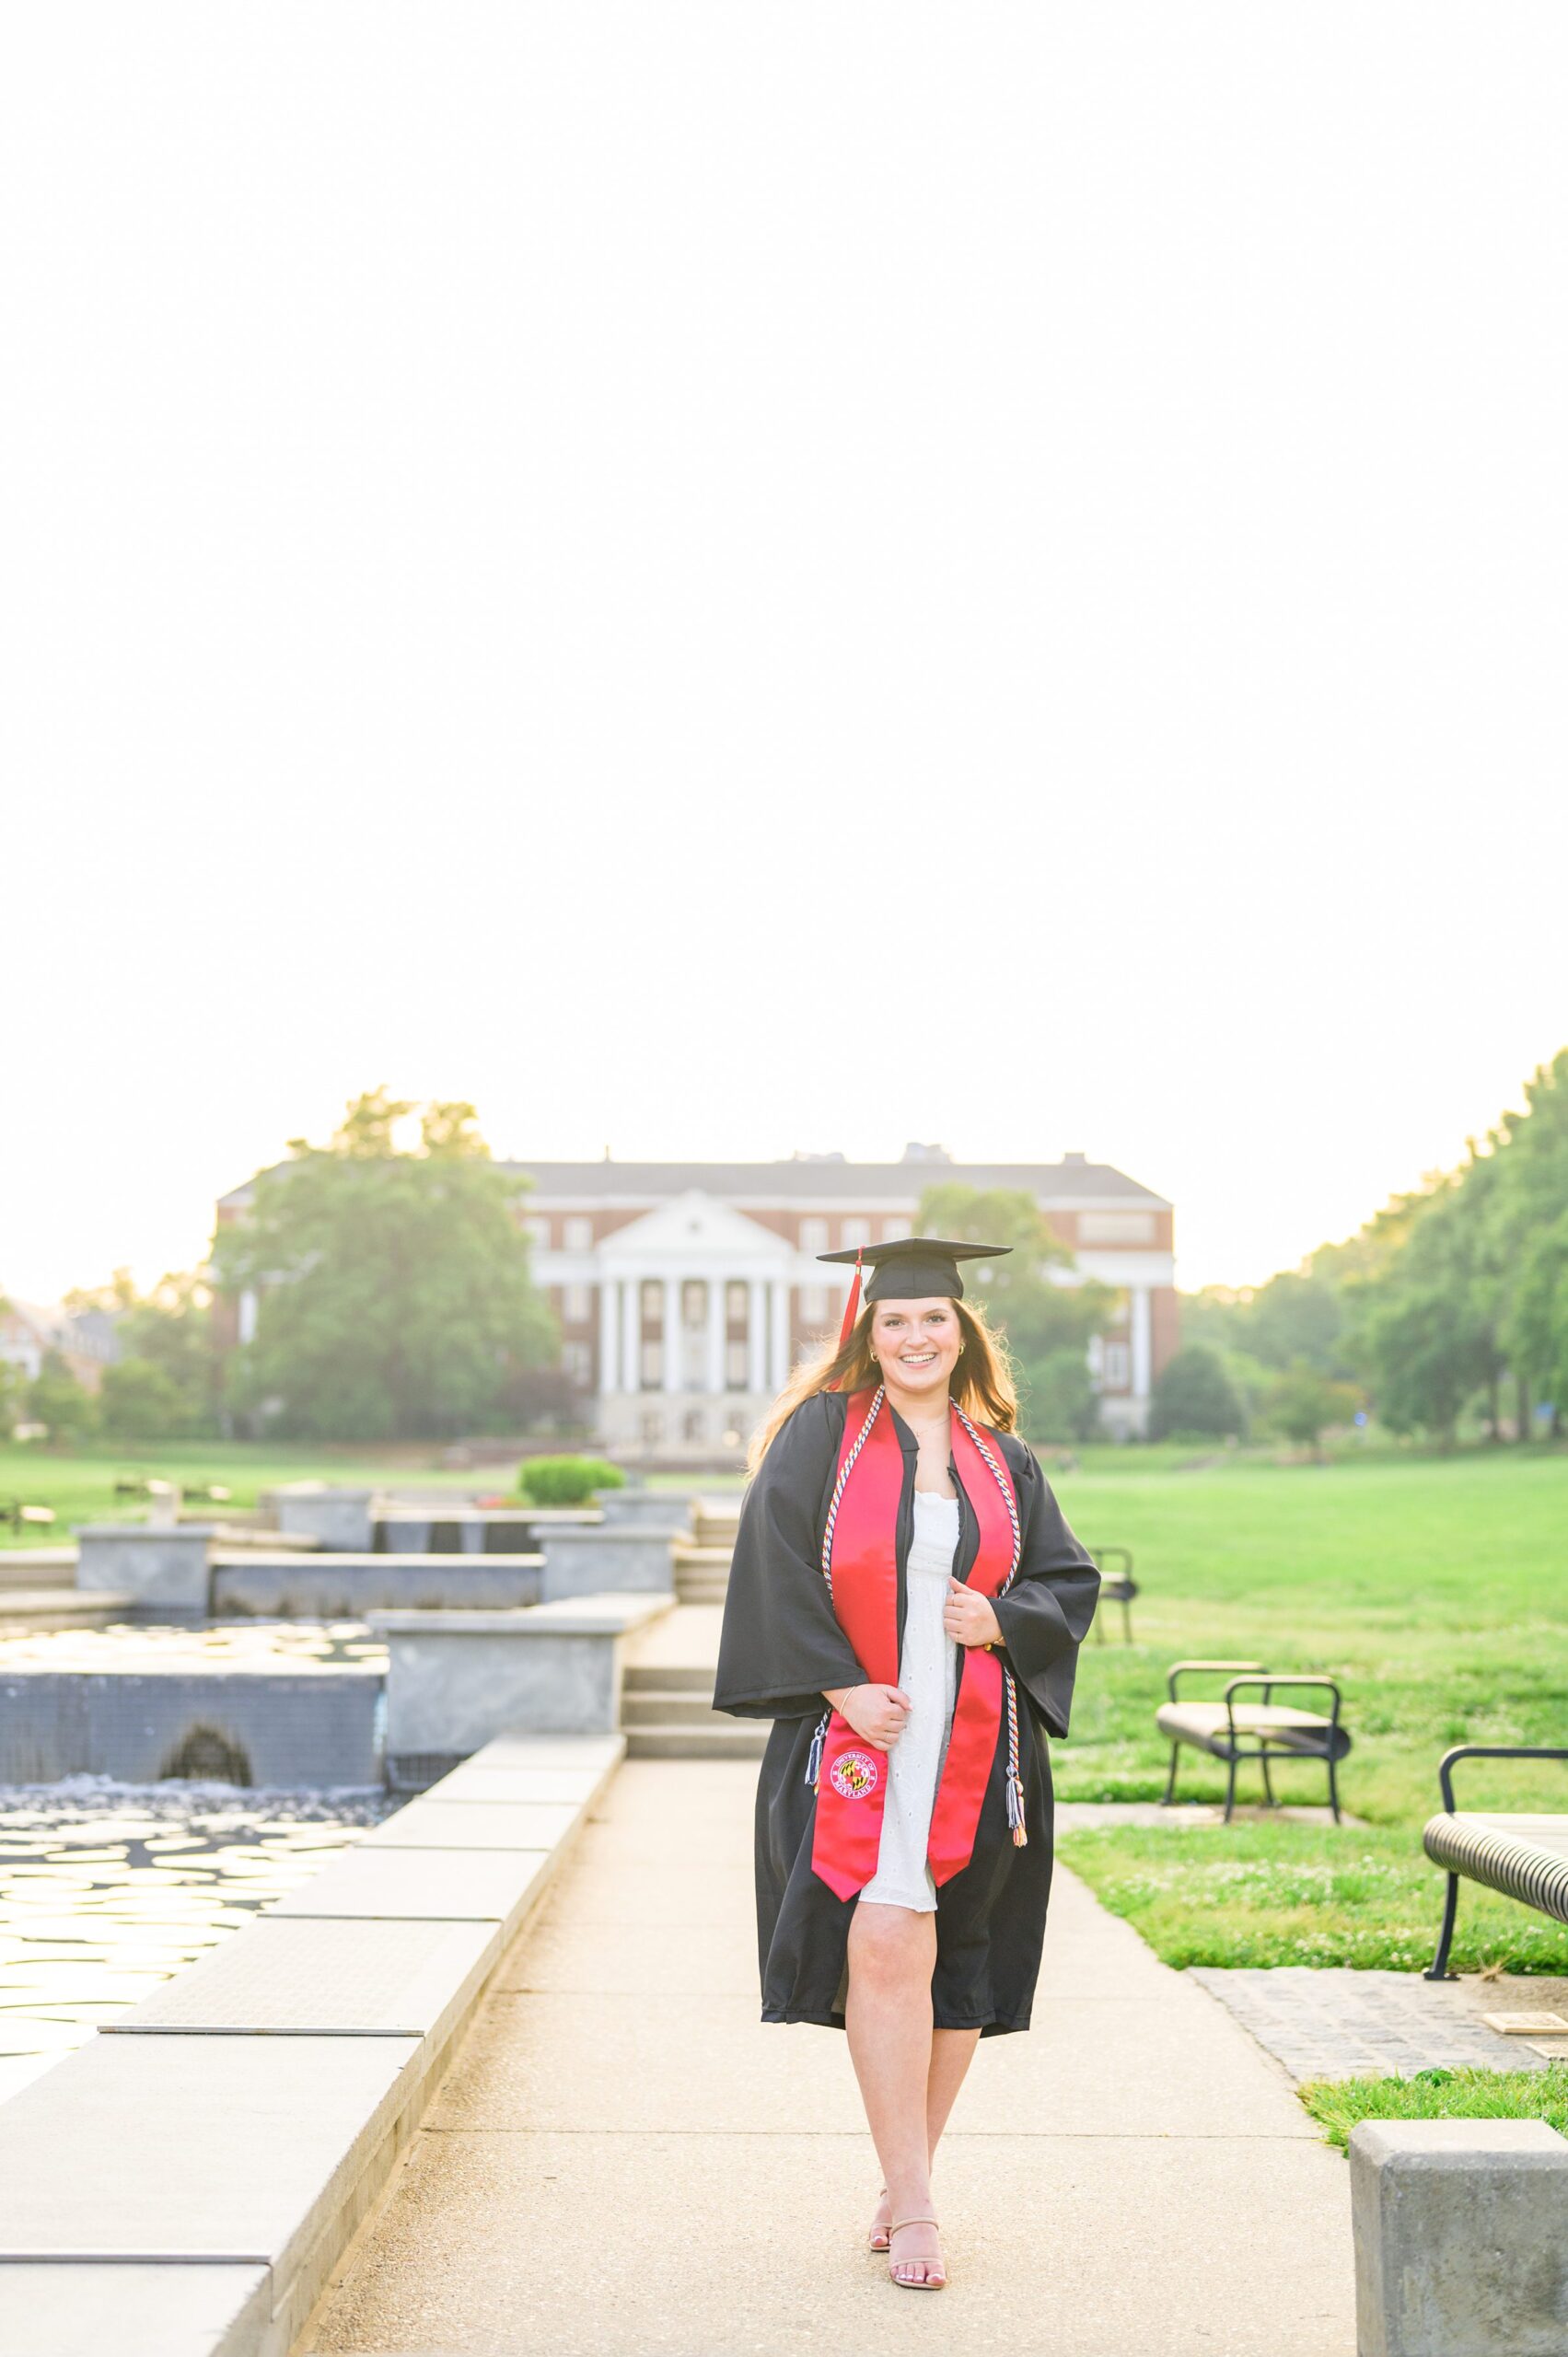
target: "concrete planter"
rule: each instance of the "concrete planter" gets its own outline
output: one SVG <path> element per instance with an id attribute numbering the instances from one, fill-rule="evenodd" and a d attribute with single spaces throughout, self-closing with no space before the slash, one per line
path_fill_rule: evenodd
<path id="1" fill-rule="evenodd" d="M 311 1482 L 286 1485 L 266 1494 L 278 1531 L 314 1538 L 322 1549 L 334 1551 L 366 1552 L 372 1549 L 375 1493 L 370 1490 L 338 1488 Z"/>
<path id="2" fill-rule="evenodd" d="M 529 1554 L 401 1557 L 395 1554 L 351 1555 L 338 1552 L 268 1559 L 263 1552 L 234 1556 L 219 1552 L 214 1561 L 211 1578 L 213 1608 L 216 1613 L 306 1620 L 363 1617 L 369 1609 L 504 1609 L 538 1602 L 543 1557 Z"/>
<path id="3" fill-rule="evenodd" d="M 52 1782 L 75 1774 L 104 1775 L 133 1783 L 192 1777 L 292 1788 L 374 1785 L 382 1781 L 376 1722 L 382 1678 L 377 1670 L 345 1668 L 264 1671 L 169 1669 L 88 1672 L 23 1668 L 0 1672 L 0 1782 Z"/>
<path id="4" fill-rule="evenodd" d="M 614 1591 L 674 1594 L 673 1545 L 668 1531 L 611 1527 L 608 1524 L 586 1528 L 542 1527 L 538 1534 L 545 1559 L 540 1597 L 546 1602 Z"/>
<path id="5" fill-rule="evenodd" d="M 154 1528 L 145 1525 L 79 1526 L 76 1585 L 81 1591 L 106 1590 L 133 1598 L 137 1606 L 161 1605 L 180 1611 L 205 1612 L 208 1607 L 210 1547 L 215 1526 L 195 1525 Z"/>
<path id="6" fill-rule="evenodd" d="M 693 1495 L 688 1492 L 628 1488 L 599 1490 L 593 1493 L 608 1530 L 628 1529 L 689 1537 L 692 1524 Z"/>
<path id="7" fill-rule="evenodd" d="M 516 1612 L 373 1612 L 369 1625 L 389 1645 L 386 1748 L 389 1756 L 467 1756 L 503 1732 L 610 1733 L 619 1721 L 622 1637 L 669 1607 L 667 1597 L 603 1595 Z"/>
<path id="8" fill-rule="evenodd" d="M 1355 2257 L 1358 2357 L 1560 2357 L 1568 2345 L 1568 2277 L 1562 2263 L 1563 2222 L 1568 2216 L 1568 2143 L 1543 2120 L 1475 2119 L 1361 2121 L 1348 2139 Z"/>

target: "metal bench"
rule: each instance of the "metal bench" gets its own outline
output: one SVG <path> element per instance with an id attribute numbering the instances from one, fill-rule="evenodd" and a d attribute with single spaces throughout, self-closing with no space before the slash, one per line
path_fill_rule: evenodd
<path id="1" fill-rule="evenodd" d="M 1174 1803 L 1179 1748 L 1185 1743 L 1226 1764 L 1228 1771 L 1224 1821 L 1229 1822 L 1234 1809 L 1237 1767 L 1245 1759 L 1260 1762 L 1267 1806 L 1276 1806 L 1270 1765 L 1281 1759 L 1316 1759 L 1327 1767 L 1330 1801 L 1335 1823 L 1342 1821 L 1335 1770 L 1351 1747 L 1351 1736 L 1340 1723 L 1341 1693 L 1335 1679 L 1318 1674 L 1272 1672 L 1259 1663 L 1215 1660 L 1188 1660 L 1174 1665 L 1167 1675 L 1168 1701 L 1156 1713 L 1156 1724 L 1172 1745 L 1164 1806 Z M 1177 1682 L 1183 1674 L 1231 1672 L 1222 1701 L 1181 1701 Z M 1333 1698 L 1329 1715 L 1272 1702 L 1275 1688 L 1326 1689 Z M 1261 1702 L 1237 1704 L 1238 1692 L 1261 1687 Z"/>
<path id="2" fill-rule="evenodd" d="M 1132 1600 L 1140 1591 L 1132 1576 L 1132 1555 L 1127 1548 L 1113 1546 L 1100 1548 L 1090 1545 L 1088 1550 L 1101 1573 L 1099 1601 L 1120 1603 L 1122 1611 L 1125 1643 L 1133 1643 L 1130 1609 Z M 1104 1623 L 1098 1610 L 1094 1623 L 1098 1642 L 1106 1643 Z M 1109 1558 L 1119 1558 L 1120 1570 L 1109 1570 Z"/>
<path id="3" fill-rule="evenodd" d="M 19 1536 L 24 1529 L 52 1527 L 56 1520 L 55 1510 L 47 1506 L 29 1504 L 15 1499 L 0 1504 L 0 1523 L 7 1525 Z"/>
<path id="4" fill-rule="evenodd" d="M 1447 1874 L 1445 1910 L 1434 1963 L 1424 1976 L 1429 1980 L 1458 1979 L 1446 1968 L 1455 1926 L 1459 1880 L 1464 1875 L 1562 1922 L 1568 1923 L 1568 1815 L 1522 1815 L 1458 1813 L 1455 1806 L 1452 1779 L 1453 1764 L 1464 1758 L 1568 1760 L 1568 1748 L 1500 1746 L 1458 1746 L 1446 1753 L 1438 1767 L 1444 1811 L 1428 1821 L 1423 1836 L 1425 1854 Z"/>

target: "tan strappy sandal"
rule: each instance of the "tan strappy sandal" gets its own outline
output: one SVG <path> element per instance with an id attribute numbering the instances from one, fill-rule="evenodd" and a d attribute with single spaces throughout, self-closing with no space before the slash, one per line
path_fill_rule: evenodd
<path id="1" fill-rule="evenodd" d="M 889 2276 L 891 2281 L 900 2288 L 933 2291 L 945 2287 L 947 2280 L 944 2262 L 940 2259 L 916 2258 L 894 2263 L 889 2257 Z M 895 2272 L 898 2266 L 918 2266 L 940 2268 L 940 2273 L 922 2279 L 907 2279 Z M 890 2222 L 889 2231 L 889 2250 L 891 2235 L 901 2227 L 922 2222 L 938 2227 L 939 2222 L 933 2216 L 923 2213 Z"/>

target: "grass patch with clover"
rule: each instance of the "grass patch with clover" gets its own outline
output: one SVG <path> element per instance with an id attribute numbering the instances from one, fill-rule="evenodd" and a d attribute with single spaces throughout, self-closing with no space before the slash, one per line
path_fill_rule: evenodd
<path id="1" fill-rule="evenodd" d="M 1154 1724 L 1168 1663 L 1182 1656 L 1224 1655 L 1337 1675 L 1354 1747 L 1341 1771 L 1342 1801 L 1363 1826 L 1240 1818 L 1225 1826 L 1112 1826 L 1062 1833 L 1062 1856 L 1173 1966 L 1312 1965 L 1423 1970 L 1432 1958 L 1444 1882 L 1421 1852 L 1421 1828 L 1440 1805 L 1435 1769 L 1445 1748 L 1464 1742 L 1568 1745 L 1568 1454 L 1481 1449 L 1446 1458 L 1384 1454 L 1318 1468 L 1225 1462 L 1188 1470 L 1127 1460 L 1055 1479 L 1067 1516 L 1088 1543 L 1130 1545 L 1143 1592 L 1133 1608 L 1136 1645 L 1118 1643 L 1120 1611 L 1107 1611 L 1108 1643 L 1083 1649 L 1069 1742 L 1051 1748 L 1060 1799 L 1156 1801 L 1164 1792 L 1168 1752 Z M 1568 1972 L 1568 1929 L 1469 1883 L 1461 1897 L 1454 1968 Z M 1470 1762 L 1458 1771 L 1460 1806 L 1568 1811 L 1568 1763 Z M 1179 1797 L 1221 1801 L 1225 1777 L 1218 1764 L 1183 1750 Z M 1306 1762 L 1275 1767 L 1276 1794 L 1285 1802 L 1324 1799 L 1323 1769 Z M 1242 1769 L 1238 1798 L 1261 1798 L 1256 1767 Z"/>

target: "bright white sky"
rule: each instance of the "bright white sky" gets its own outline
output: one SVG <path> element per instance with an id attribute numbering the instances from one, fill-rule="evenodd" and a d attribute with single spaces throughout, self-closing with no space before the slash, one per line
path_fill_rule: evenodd
<path id="1" fill-rule="evenodd" d="M 980 5 L 272 0 L 265 6 L 12 8 L 0 22 L 0 287 L 6 1037 L 0 1097 L 0 1284 L 37 1301 L 128 1262 L 144 1279 L 201 1257 L 214 1199 L 367 1086 L 474 1099 L 498 1152 L 707 1159 L 836 1148 L 861 1159 L 941 1139 L 961 1158 L 1109 1159 L 1176 1201 L 1181 1283 L 1260 1280 L 1461 1151 L 1568 1036 L 1562 944 L 1568 454 L 1568 14 L 1556 5 Z"/>

